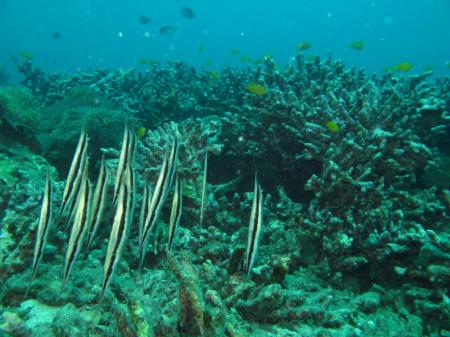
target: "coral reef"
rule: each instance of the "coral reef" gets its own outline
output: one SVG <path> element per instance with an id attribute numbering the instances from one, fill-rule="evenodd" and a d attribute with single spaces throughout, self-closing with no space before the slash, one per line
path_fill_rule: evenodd
<path id="1" fill-rule="evenodd" d="M 6 67 L 2 64 L 0 64 L 0 86 L 3 86 L 8 84 L 10 79 L 10 77 L 6 70 Z"/>
<path id="2" fill-rule="evenodd" d="M 446 78 L 431 79 L 430 72 L 403 78 L 390 73 L 370 76 L 333 58 L 305 60 L 301 55 L 283 68 L 268 57 L 260 67 L 242 69 L 224 68 L 218 77 L 180 62 L 151 66 L 147 71 L 95 70 L 67 75 L 58 73 L 48 75 L 28 61 L 20 65 L 26 87 L 0 90 L 1 126 L 8 125 L 13 135 L 0 138 L 0 224 L 0 282 L 5 285 L 0 293 L 0 332 L 26 336 L 42 330 L 49 335 L 140 336 L 434 336 L 450 334 L 450 215 L 449 188 L 450 80 Z M 87 126 L 91 141 L 91 161 L 95 164 L 103 147 L 109 169 L 116 170 L 118 143 L 126 120 L 150 130 L 139 140 L 135 160 L 139 209 L 144 183 L 154 184 L 175 123 L 180 136 L 179 173 L 184 182 L 183 213 L 171 256 L 165 249 L 170 206 L 166 204 L 151 240 L 143 272 L 138 274 L 137 250 L 138 228 L 132 225 L 129 241 L 103 303 L 97 304 L 111 212 L 107 212 L 93 252 L 80 258 L 67 288 L 61 291 L 62 281 L 60 276 L 67 235 L 62 228 L 53 228 L 39 273 L 26 301 L 22 298 L 29 285 L 31 255 L 40 197 L 48 161 L 61 172 L 66 169 L 82 124 Z M 258 258 L 250 279 L 246 278 L 242 270 L 255 169 L 264 192 L 264 228 Z M 208 150 L 207 203 L 203 224 L 199 227 L 203 164 L 206 146 Z M 28 150 L 15 129 L 23 124 L 40 144 L 39 155 Z M 245 89 L 250 82 L 264 86 L 265 95 L 256 95 Z M 57 182 L 54 195 L 60 195 L 63 182 Z"/>

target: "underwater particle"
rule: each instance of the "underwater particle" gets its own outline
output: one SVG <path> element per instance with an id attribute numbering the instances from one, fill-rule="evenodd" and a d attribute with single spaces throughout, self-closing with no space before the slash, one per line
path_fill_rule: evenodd
<path id="1" fill-rule="evenodd" d="M 33 53 L 29 51 L 21 51 L 19 54 L 20 57 L 25 61 L 32 61 L 34 57 Z"/>
<path id="2" fill-rule="evenodd" d="M 123 32 L 119 31 L 118 34 L 117 34 L 119 38 L 123 38 Z"/>
<path id="3" fill-rule="evenodd" d="M 181 8 L 180 12 L 182 16 L 188 19 L 192 19 L 196 17 L 196 15 L 195 11 L 191 8 L 187 7 L 182 7 L 184 8 Z"/>
<path id="4" fill-rule="evenodd" d="M 413 66 L 413 64 L 409 62 L 400 62 L 392 67 L 392 70 L 400 72 L 406 72 L 412 70 Z"/>
<path id="5" fill-rule="evenodd" d="M 246 86 L 247 91 L 258 96 L 263 96 L 267 93 L 266 89 L 263 85 L 252 82 Z"/>
<path id="6" fill-rule="evenodd" d="M 360 51 L 363 50 L 364 46 L 364 41 L 362 40 L 356 40 L 352 42 L 348 45 L 348 46 L 353 49 Z"/>
<path id="7" fill-rule="evenodd" d="M 231 55 L 235 56 L 239 54 L 240 53 L 239 49 L 235 48 L 232 48 L 230 52 L 231 54 Z"/>
<path id="8" fill-rule="evenodd" d="M 383 25 L 387 26 L 391 26 L 393 24 L 394 20 L 395 19 L 391 16 L 385 16 L 383 19 Z"/>
<path id="9" fill-rule="evenodd" d="M 54 32 L 50 35 L 55 39 L 59 39 L 61 37 L 61 33 L 57 32 Z"/>
<path id="10" fill-rule="evenodd" d="M 145 32 L 144 33 L 144 37 L 149 38 L 151 34 L 149 34 L 151 33 L 147 31 Z"/>
<path id="11" fill-rule="evenodd" d="M 136 131 L 136 135 L 137 135 L 139 139 L 144 139 L 147 131 L 148 130 L 144 127 L 138 127 Z"/>
<path id="12" fill-rule="evenodd" d="M 177 27 L 173 25 L 164 25 L 159 29 L 159 33 L 162 35 L 169 35 L 173 34 L 177 31 Z"/>
<path id="13" fill-rule="evenodd" d="M 311 43 L 308 42 L 308 41 L 304 41 L 297 44 L 297 50 L 301 51 L 308 50 L 311 48 Z"/>
<path id="14" fill-rule="evenodd" d="M 208 66 L 213 64 L 213 61 L 210 59 L 206 59 L 204 62 L 204 64 Z"/>
<path id="15" fill-rule="evenodd" d="M 148 17 L 143 15 L 141 16 L 139 16 L 139 21 L 141 24 L 146 25 L 150 23 L 151 21 L 152 20 Z"/>
<path id="16" fill-rule="evenodd" d="M 338 122 L 333 121 L 329 121 L 326 123 L 326 127 L 327 127 L 329 131 L 334 132 L 339 132 L 340 130 L 340 128 L 338 124 L 336 123 Z"/>

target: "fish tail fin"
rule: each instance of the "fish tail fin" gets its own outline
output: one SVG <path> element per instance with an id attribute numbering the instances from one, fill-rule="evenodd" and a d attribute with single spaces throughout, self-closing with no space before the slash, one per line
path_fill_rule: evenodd
<path id="1" fill-rule="evenodd" d="M 60 225 L 62 218 L 64 210 L 64 209 L 62 206 L 61 209 L 55 223 L 55 226 L 58 227 Z"/>
<path id="2" fill-rule="evenodd" d="M 104 299 L 105 293 L 106 288 L 102 285 L 102 288 L 100 292 L 98 300 L 98 304 L 101 304 L 102 303 Z"/>
<path id="3" fill-rule="evenodd" d="M 145 253 L 144 248 L 143 248 L 139 250 L 139 273 L 141 273 L 142 272 L 144 259 Z"/>
<path id="4" fill-rule="evenodd" d="M 28 297 L 29 291 L 30 291 L 32 286 L 32 282 L 31 281 L 23 297 L 23 300 L 22 301 L 26 300 Z"/>

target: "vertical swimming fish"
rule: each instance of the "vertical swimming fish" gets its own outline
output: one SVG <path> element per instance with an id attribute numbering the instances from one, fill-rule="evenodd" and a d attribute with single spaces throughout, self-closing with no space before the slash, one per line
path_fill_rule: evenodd
<path id="1" fill-rule="evenodd" d="M 204 216 L 204 211 L 206 204 L 206 200 L 207 180 L 207 170 L 208 152 L 208 148 L 206 148 L 205 153 L 204 165 L 203 176 L 203 181 L 201 199 L 200 217 L 200 221 L 199 223 L 201 227 L 203 222 Z"/>
<path id="2" fill-rule="evenodd" d="M 33 281 L 37 271 L 38 265 L 42 257 L 45 246 L 49 228 L 51 223 L 52 201 L 52 190 L 51 186 L 50 173 L 48 172 L 47 174 L 40 215 L 37 233 L 36 238 L 36 242 L 34 251 L 34 255 L 32 267 L 32 273 L 31 282 Z"/>
<path id="3" fill-rule="evenodd" d="M 87 135 L 83 127 L 71 165 L 65 186 L 62 199 L 62 203 L 59 215 L 57 220 L 57 224 L 59 224 L 62 216 L 67 207 L 73 210 L 73 204 L 76 200 L 79 190 L 79 188 L 85 165 L 87 153 Z M 71 214 L 67 217 L 70 218 Z"/>
<path id="4" fill-rule="evenodd" d="M 180 220 L 182 212 L 182 182 L 180 182 L 179 176 L 177 173 L 175 183 L 175 190 L 173 198 L 169 226 L 168 248 L 167 249 L 169 252 L 172 248 L 173 242 L 175 237 Z"/>
<path id="5" fill-rule="evenodd" d="M 129 154 L 128 163 L 132 164 L 136 150 L 137 142 L 137 137 L 136 132 L 129 131 L 130 135 L 129 149 L 128 150 Z"/>
<path id="6" fill-rule="evenodd" d="M 253 201 L 250 220 L 249 227 L 248 240 L 245 258 L 245 264 L 244 264 L 247 277 L 249 277 L 256 258 L 262 226 L 262 201 L 263 197 L 261 188 L 258 183 L 256 173 L 255 175 L 255 181 Z"/>
<path id="7" fill-rule="evenodd" d="M 83 246 L 84 239 L 87 231 L 87 225 L 90 216 L 89 212 L 90 198 L 91 193 L 90 189 L 90 185 L 88 177 L 88 164 L 86 163 L 84 170 L 79 194 L 78 195 L 77 205 L 75 213 L 74 220 L 69 240 L 69 244 L 66 253 L 63 280 L 64 285 L 66 284 L 70 272 L 76 259 L 76 258 Z"/>
<path id="8" fill-rule="evenodd" d="M 164 189 L 166 184 L 168 172 L 168 152 L 166 152 L 163 161 L 153 193 L 149 203 L 148 209 L 148 213 L 146 214 L 141 236 L 139 243 L 139 256 L 140 270 L 142 267 L 143 259 L 145 255 L 145 246 L 147 239 L 148 234 L 151 230 L 159 215 L 159 213 L 163 203 L 162 200 L 164 196 Z"/>
<path id="9" fill-rule="evenodd" d="M 135 204 L 136 186 L 135 188 L 136 181 L 134 169 L 131 163 L 131 161 L 128 165 L 127 170 L 128 170 L 127 174 L 127 188 L 129 189 L 130 197 L 131 208 L 129 212 L 129 218 L 130 216 L 129 222 L 132 223 L 135 208 Z"/>
<path id="10" fill-rule="evenodd" d="M 139 242 L 141 241 L 145 221 L 145 217 L 147 213 L 148 215 L 150 204 L 150 197 L 151 193 L 149 184 L 146 181 L 144 184 L 144 191 L 142 201 L 140 216 L 139 221 Z"/>
<path id="11" fill-rule="evenodd" d="M 91 210 L 91 215 L 89 221 L 87 234 L 88 233 L 86 244 L 86 248 L 90 247 L 94 239 L 99 226 L 102 221 L 107 194 L 107 190 L 109 177 L 109 173 L 105 163 L 105 158 L 103 154 L 99 174 L 96 185 L 92 201 Z"/>
<path id="12" fill-rule="evenodd" d="M 139 245 L 139 253 L 140 269 L 142 269 L 142 265 L 145 254 L 145 245 L 148 239 L 149 234 L 155 225 L 170 188 L 171 182 L 176 169 L 177 156 L 178 150 L 178 141 L 177 136 L 175 133 L 171 149 L 169 154 L 166 152 L 151 200 L 148 214 L 146 216 L 142 236 Z"/>
<path id="13" fill-rule="evenodd" d="M 177 131 L 176 129 L 173 133 L 173 139 L 172 146 L 169 158 L 169 180 L 166 192 L 168 195 L 171 186 L 172 186 L 175 175 L 175 173 L 177 169 L 178 149 L 179 144 L 178 143 L 178 138 Z"/>
<path id="14" fill-rule="evenodd" d="M 127 124 L 125 127 L 119 161 L 117 169 L 116 178 L 114 189 L 113 206 L 114 207 L 116 203 L 121 182 L 127 166 L 129 160 L 130 140 L 131 142 L 130 132 Z"/>
<path id="15" fill-rule="evenodd" d="M 128 164 L 124 177 L 125 181 L 121 181 L 113 223 L 112 229 L 110 235 L 104 267 L 104 276 L 101 288 L 100 301 L 103 297 L 106 289 L 110 282 L 115 269 L 120 259 L 121 253 L 126 242 L 126 237 L 127 237 L 130 225 L 132 204 L 132 195 L 131 197 L 132 185 L 131 166 Z"/>

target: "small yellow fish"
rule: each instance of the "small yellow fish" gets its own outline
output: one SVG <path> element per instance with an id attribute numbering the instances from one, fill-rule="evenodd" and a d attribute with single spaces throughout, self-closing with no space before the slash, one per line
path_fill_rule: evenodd
<path id="1" fill-rule="evenodd" d="M 423 64 L 422 70 L 426 72 L 433 71 L 435 70 L 435 65 L 433 64 L 425 64 L 424 66 Z"/>
<path id="2" fill-rule="evenodd" d="M 311 48 L 311 44 L 307 41 L 304 41 L 297 44 L 297 50 L 301 51 L 308 50 Z"/>
<path id="3" fill-rule="evenodd" d="M 199 50 L 200 54 L 204 54 L 205 50 L 205 49 L 204 45 L 200 44 L 198 48 L 199 48 Z"/>
<path id="4" fill-rule="evenodd" d="M 232 49 L 231 50 L 231 55 L 235 56 L 239 54 L 240 53 L 239 49 L 234 48 Z"/>
<path id="5" fill-rule="evenodd" d="M 144 139 L 147 131 L 148 130 L 144 127 L 139 127 L 136 131 L 136 133 L 139 139 Z"/>
<path id="6" fill-rule="evenodd" d="M 170 97 L 172 98 L 176 96 L 177 94 L 177 90 L 174 88 L 172 88 L 170 93 L 169 96 Z"/>
<path id="7" fill-rule="evenodd" d="M 253 64 L 257 66 L 263 63 L 264 61 L 263 59 L 259 58 L 255 60 L 254 59 Z"/>
<path id="8" fill-rule="evenodd" d="M 210 72 L 210 77 L 214 80 L 219 80 L 220 78 L 220 76 L 218 72 L 214 69 L 213 68 Z"/>
<path id="9" fill-rule="evenodd" d="M 362 40 L 358 40 L 351 42 L 349 45 L 350 48 L 360 51 L 364 48 L 364 41 Z"/>
<path id="10" fill-rule="evenodd" d="M 405 72 L 412 70 L 413 66 L 410 62 L 401 62 L 397 64 L 392 68 L 394 71 Z"/>
<path id="11" fill-rule="evenodd" d="M 23 51 L 19 53 L 20 57 L 25 61 L 32 61 L 34 57 L 33 53 L 29 51 Z"/>
<path id="12" fill-rule="evenodd" d="M 263 85 L 252 82 L 246 86 L 247 91 L 258 96 L 263 96 L 267 93 L 266 89 Z"/>
<path id="13" fill-rule="evenodd" d="M 333 121 L 329 121 L 326 124 L 326 128 L 327 126 L 328 130 L 335 133 L 340 131 L 340 128 L 338 124 L 336 123 L 338 122 Z"/>
<path id="14" fill-rule="evenodd" d="M 154 65 L 159 63 L 159 61 L 155 59 L 150 59 L 146 57 L 141 57 L 138 62 L 141 65 Z"/>
<path id="15" fill-rule="evenodd" d="M 242 63 L 249 62 L 251 60 L 249 56 L 246 55 L 242 55 L 240 58 L 240 62 Z"/>

